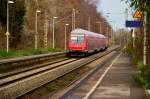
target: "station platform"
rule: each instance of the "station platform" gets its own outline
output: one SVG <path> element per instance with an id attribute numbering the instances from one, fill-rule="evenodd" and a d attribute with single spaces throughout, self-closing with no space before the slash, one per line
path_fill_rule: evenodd
<path id="1" fill-rule="evenodd" d="M 134 80 L 135 76 L 137 72 L 136 68 L 135 67 L 131 62 L 130 58 L 126 55 L 122 53 L 116 61 L 112 66 L 102 81 L 102 82 L 91 96 L 91 98 L 89 99 L 146 99 L 144 89 L 139 87 Z"/>
<path id="2" fill-rule="evenodd" d="M 107 64 L 107 65 L 102 67 L 98 72 L 94 74 L 92 78 L 90 78 L 83 83 L 82 84 L 81 86 L 72 91 L 69 95 L 64 98 L 59 98 L 62 99 L 146 99 L 146 97 L 144 89 L 139 86 L 135 81 L 135 76 L 137 73 L 138 72 L 136 68 L 132 63 L 131 60 L 126 54 L 122 53 L 115 59 L 114 60 L 115 56 L 111 62 L 112 63 L 111 66 Z M 93 86 L 96 85 L 99 80 L 100 78 L 101 80 L 97 86 L 97 87 L 94 88 Z M 106 68 L 109 68 L 108 72 L 104 75 L 104 71 L 108 69 Z M 105 77 L 101 78 L 103 76 Z M 93 92 L 91 91 L 92 89 L 93 91 Z"/>

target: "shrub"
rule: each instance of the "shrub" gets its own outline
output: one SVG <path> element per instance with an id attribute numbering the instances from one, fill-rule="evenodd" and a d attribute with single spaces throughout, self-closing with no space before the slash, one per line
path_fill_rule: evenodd
<path id="1" fill-rule="evenodd" d="M 136 80 L 137 82 L 145 88 L 150 88 L 150 65 L 145 65 L 140 62 L 138 63 L 138 67 L 140 71 L 141 72 L 137 75 Z"/>

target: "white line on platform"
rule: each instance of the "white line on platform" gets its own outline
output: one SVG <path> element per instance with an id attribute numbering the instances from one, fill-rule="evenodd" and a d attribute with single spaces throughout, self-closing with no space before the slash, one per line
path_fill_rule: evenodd
<path id="1" fill-rule="evenodd" d="M 93 87 L 86 95 L 83 99 L 88 99 L 91 95 L 96 89 L 102 81 L 103 79 L 106 75 L 112 66 L 117 60 L 121 55 L 121 52 L 114 60 L 110 66 L 109 64 L 109 66 L 103 74 L 99 79 L 95 85 Z"/>

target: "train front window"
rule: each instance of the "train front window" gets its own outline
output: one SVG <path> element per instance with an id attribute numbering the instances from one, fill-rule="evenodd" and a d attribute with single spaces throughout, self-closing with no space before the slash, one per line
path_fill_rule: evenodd
<path id="1" fill-rule="evenodd" d="M 71 38 L 71 42 L 75 44 L 79 44 L 84 42 L 84 35 L 72 35 Z"/>

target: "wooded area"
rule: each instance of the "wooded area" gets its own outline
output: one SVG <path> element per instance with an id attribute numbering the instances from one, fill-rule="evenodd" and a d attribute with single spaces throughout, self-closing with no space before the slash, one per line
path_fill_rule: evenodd
<path id="1" fill-rule="evenodd" d="M 102 13 L 97 12 L 96 5 L 99 1 L 100 0 L 24 0 L 14 0 L 14 4 L 10 5 L 10 22 L 11 44 L 11 48 L 19 49 L 23 49 L 34 48 L 34 44 L 35 26 L 36 14 L 36 10 L 40 10 L 42 12 L 37 14 L 38 22 L 37 28 L 38 34 L 38 48 L 44 48 L 45 30 L 46 32 L 46 28 L 48 32 L 47 37 L 48 35 L 47 43 L 48 41 L 48 47 L 52 47 L 52 20 L 54 16 L 59 17 L 54 21 L 56 22 L 55 27 L 56 47 L 59 48 L 64 48 L 64 41 L 65 23 L 70 24 L 67 28 L 67 32 L 69 33 L 72 29 L 72 9 L 75 9 L 76 15 L 76 28 L 82 28 L 87 30 L 88 28 L 89 16 L 90 18 L 90 30 L 94 32 L 99 32 L 100 28 L 99 24 L 95 23 L 98 21 L 106 21 L 105 18 L 100 14 Z M 4 0 L 0 0 L 0 4 L 1 8 L 0 11 L 0 15 L 2 16 L 0 20 L 0 38 L 2 38 L 0 42 L 0 47 L 1 49 L 5 49 L 5 45 L 6 21 L 6 3 L 8 3 Z M 103 23 L 101 31 L 102 31 L 102 35 L 107 33 L 107 26 L 109 25 L 109 31 L 111 30 L 110 27 L 111 26 L 106 22 L 104 23 Z"/>
<path id="2" fill-rule="evenodd" d="M 11 4 L 9 4 L 9 30 L 11 34 L 10 37 L 10 47 L 16 48 L 19 41 L 20 42 L 21 40 L 21 36 L 23 32 L 22 30 L 23 30 L 24 19 L 25 11 L 25 4 L 24 0 L 14 0 L 15 3 Z M 0 48 L 3 49 L 5 48 L 6 44 L 5 45 L 6 40 L 4 39 L 6 39 L 5 32 L 6 34 L 7 13 L 7 0 L 0 0 Z"/>

